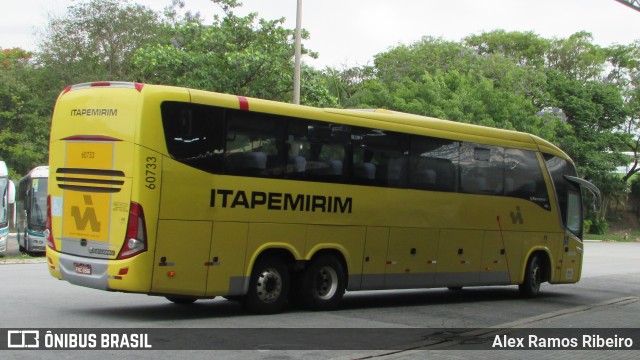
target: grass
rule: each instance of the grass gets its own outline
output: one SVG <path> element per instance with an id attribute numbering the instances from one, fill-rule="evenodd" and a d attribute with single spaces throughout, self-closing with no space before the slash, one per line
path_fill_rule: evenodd
<path id="1" fill-rule="evenodd" d="M 21 255 L 15 256 L 0 255 L 0 264 L 4 262 L 21 261 L 25 261 L 42 259 L 46 258 L 42 255 L 32 256 L 27 254 L 21 253 Z"/>
<path id="2" fill-rule="evenodd" d="M 594 234 L 585 234 L 584 238 L 588 240 L 614 241 L 619 242 L 640 242 L 640 230 L 636 230 L 626 233 L 621 233 L 619 232 L 600 235 Z"/>

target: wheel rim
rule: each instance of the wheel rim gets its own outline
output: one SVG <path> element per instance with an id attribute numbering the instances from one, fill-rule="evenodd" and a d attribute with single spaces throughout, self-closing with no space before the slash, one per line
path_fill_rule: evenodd
<path id="1" fill-rule="evenodd" d="M 541 274 L 541 270 L 540 267 L 537 262 L 533 264 L 531 271 L 531 285 L 532 289 L 538 289 L 540 285 Z"/>
<path id="2" fill-rule="evenodd" d="M 282 293 L 282 285 L 283 283 L 281 274 L 277 270 L 272 268 L 264 269 L 257 280 L 257 295 L 259 300 L 264 303 L 272 303 L 278 300 Z"/>
<path id="3" fill-rule="evenodd" d="M 334 268 L 326 266 L 320 269 L 317 273 L 315 281 L 315 286 L 314 290 L 317 297 L 324 300 L 330 299 L 336 294 L 338 286 L 338 277 L 337 273 Z"/>

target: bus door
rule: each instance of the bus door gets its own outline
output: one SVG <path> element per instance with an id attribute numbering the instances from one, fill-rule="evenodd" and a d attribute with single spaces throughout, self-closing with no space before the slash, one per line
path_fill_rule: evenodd
<path id="1" fill-rule="evenodd" d="M 571 189 L 567 192 L 568 197 L 566 205 L 567 207 L 567 219 L 566 223 L 567 231 L 563 240 L 561 276 L 561 282 L 575 282 L 580 279 L 582 264 L 582 254 L 584 249 L 583 242 L 578 238 L 582 238 L 583 224 L 582 203 L 581 194 L 579 189 Z"/>
<path id="2" fill-rule="evenodd" d="M 583 236 L 583 223 L 584 219 L 583 212 L 583 199 L 581 190 L 585 189 L 593 194 L 596 208 L 600 206 L 601 194 L 598 188 L 591 183 L 583 179 L 567 175 L 563 175 L 569 184 L 566 194 L 567 198 L 563 205 L 566 206 L 566 225 L 567 231 L 563 243 L 563 253 L 561 275 L 561 282 L 575 282 L 579 280 L 581 275 L 583 253 L 584 249 Z"/>

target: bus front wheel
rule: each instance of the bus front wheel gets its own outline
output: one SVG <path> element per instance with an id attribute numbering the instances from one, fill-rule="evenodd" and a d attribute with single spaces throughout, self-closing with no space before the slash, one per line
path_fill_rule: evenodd
<path id="1" fill-rule="evenodd" d="M 335 308 L 340 302 L 345 292 L 346 284 L 346 278 L 344 269 L 340 261 L 333 256 L 327 255 L 323 255 L 313 260 L 309 266 L 303 273 L 298 284 L 299 295 L 303 306 L 313 310 L 330 310 Z"/>
<path id="2" fill-rule="evenodd" d="M 249 289 L 247 295 L 242 298 L 243 304 L 249 311 L 260 314 L 272 314 L 281 311 L 285 305 L 289 293 L 290 281 L 290 275 L 287 266 L 278 257 L 267 257 L 257 261 L 253 268 L 250 280 Z"/>
<path id="3" fill-rule="evenodd" d="M 531 298 L 537 296 L 539 292 L 543 277 L 542 278 L 543 270 L 542 265 L 543 263 L 539 256 L 533 255 L 529 260 L 526 267 L 524 281 L 523 283 L 519 285 L 519 290 L 521 294 L 525 297 Z"/>

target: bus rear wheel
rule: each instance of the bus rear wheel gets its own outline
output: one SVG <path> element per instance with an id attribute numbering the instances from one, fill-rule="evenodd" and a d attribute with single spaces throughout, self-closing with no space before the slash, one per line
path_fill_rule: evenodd
<path id="1" fill-rule="evenodd" d="M 344 269 L 340 261 L 333 256 L 327 255 L 322 255 L 312 261 L 309 267 L 303 272 L 298 285 L 298 293 L 303 306 L 313 310 L 331 310 L 338 306 L 345 292 L 346 284 L 346 278 Z"/>
<path id="2" fill-rule="evenodd" d="M 539 256 L 533 255 L 529 260 L 525 271 L 525 275 L 523 283 L 519 285 L 519 290 L 522 296 L 530 298 L 534 297 L 538 295 L 543 278 L 543 263 Z"/>
<path id="3" fill-rule="evenodd" d="M 267 257 L 257 261 L 253 268 L 250 280 L 248 293 L 242 299 L 243 305 L 250 311 L 259 314 L 273 314 L 281 311 L 286 303 L 289 292 L 290 282 L 290 275 L 287 266 L 278 257 Z"/>

